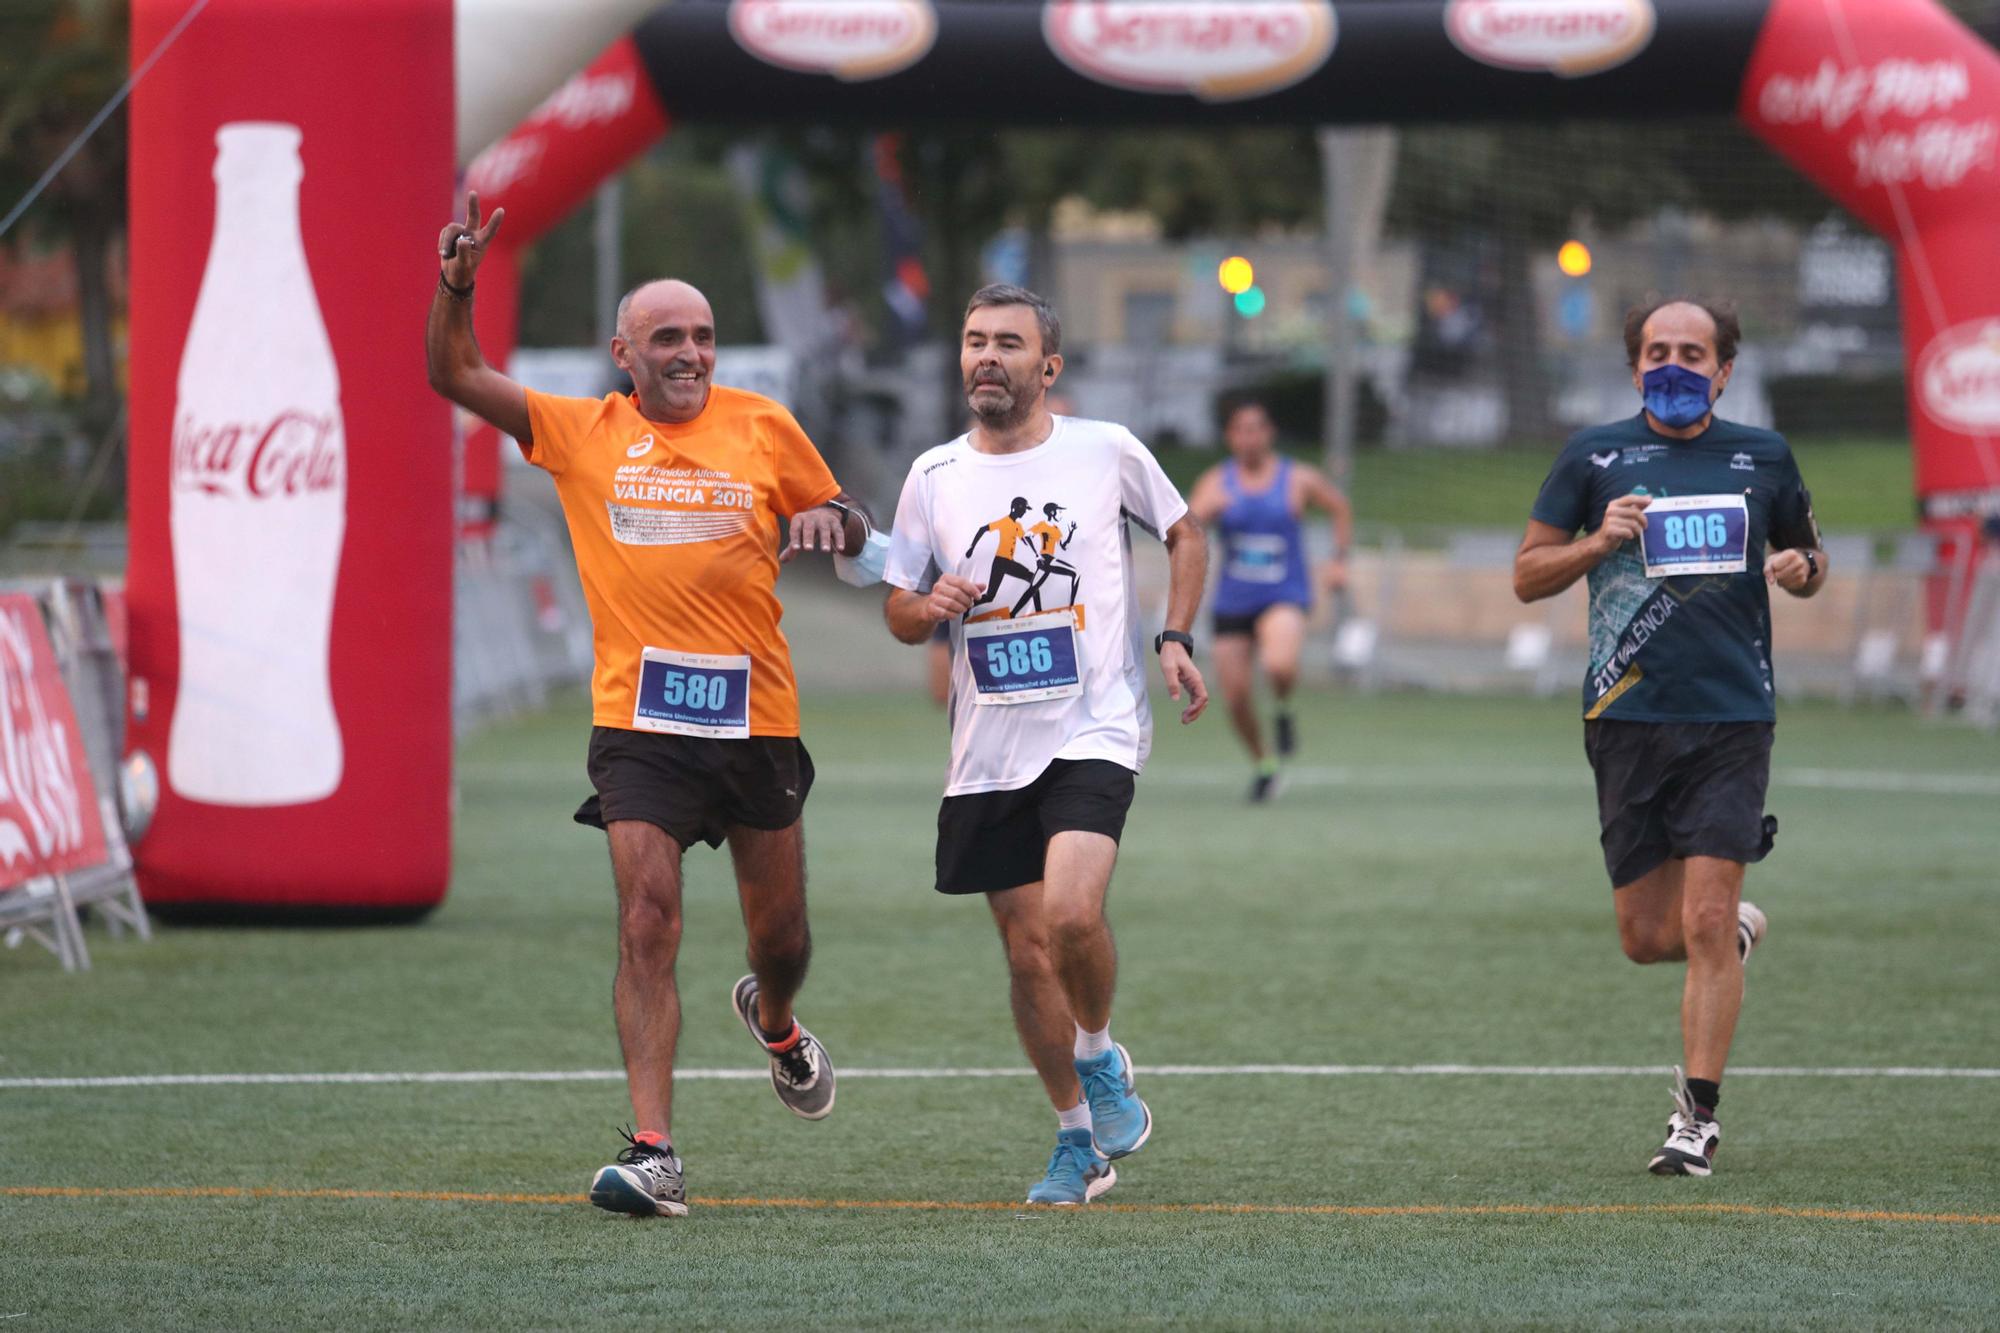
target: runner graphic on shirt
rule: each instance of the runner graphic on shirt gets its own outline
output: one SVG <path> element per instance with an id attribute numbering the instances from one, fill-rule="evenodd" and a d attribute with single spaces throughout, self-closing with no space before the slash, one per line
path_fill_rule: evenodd
<path id="1" fill-rule="evenodd" d="M 1043 506 L 1044 521 L 1034 525 L 1028 530 L 1037 547 L 1037 574 L 1029 589 L 1014 606 L 1011 614 L 1018 617 L 1031 600 L 1037 613 L 1043 610 L 1041 591 L 1052 574 L 1068 576 L 1070 584 L 1066 605 L 1074 605 L 1080 584 L 1080 575 L 1074 566 L 1055 557 L 1057 551 L 1068 547 L 1076 532 L 1077 524 L 1072 520 L 1065 534 L 1058 525 L 1058 516 L 1065 508 L 1051 501 Z"/>
<path id="2" fill-rule="evenodd" d="M 980 526 L 966 550 L 966 558 L 970 559 L 987 533 L 996 533 L 998 538 L 985 590 L 971 608 L 973 612 L 995 598 L 1006 576 L 1011 575 L 1032 587 L 1035 580 L 1035 572 L 1013 559 L 1017 544 L 1027 539 L 1028 531 L 1020 522 L 1030 508 L 1028 499 L 1016 496 L 1011 502 L 1009 515 Z"/>

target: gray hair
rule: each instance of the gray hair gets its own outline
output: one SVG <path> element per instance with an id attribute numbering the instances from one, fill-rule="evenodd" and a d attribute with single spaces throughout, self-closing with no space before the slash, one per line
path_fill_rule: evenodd
<path id="1" fill-rule="evenodd" d="M 1038 294 L 1017 285 L 996 283 L 983 286 L 971 296 L 964 317 L 969 318 L 975 310 L 985 307 L 1011 306 L 1016 305 L 1028 307 L 1035 315 L 1040 335 L 1042 356 L 1052 356 L 1059 353 L 1061 341 L 1061 322 L 1049 302 Z"/>

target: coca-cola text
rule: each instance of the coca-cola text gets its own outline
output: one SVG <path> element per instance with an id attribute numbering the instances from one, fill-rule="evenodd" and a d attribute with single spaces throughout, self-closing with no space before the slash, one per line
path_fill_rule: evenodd
<path id="1" fill-rule="evenodd" d="M 172 477 L 175 487 L 259 499 L 333 490 L 343 482 L 339 416 L 286 409 L 266 423 L 227 422 L 210 426 L 185 415 L 177 422 L 172 445 Z"/>

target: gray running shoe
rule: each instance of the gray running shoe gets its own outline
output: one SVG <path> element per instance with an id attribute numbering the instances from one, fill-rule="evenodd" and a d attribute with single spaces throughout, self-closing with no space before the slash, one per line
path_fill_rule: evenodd
<path id="1" fill-rule="evenodd" d="M 642 1143 L 626 1132 L 628 1147 L 620 1152 L 614 1164 L 603 1167 L 592 1180 L 588 1199 L 600 1209 L 635 1216 L 684 1216 L 688 1213 L 682 1163 L 670 1146 Z"/>
<path id="2" fill-rule="evenodd" d="M 835 1100 L 835 1072 L 822 1044 L 794 1018 L 799 1040 L 785 1051 L 772 1051 L 756 1021 L 757 983 L 754 974 L 741 978 L 732 992 L 732 1003 L 736 1013 L 769 1059 L 772 1085 L 780 1101 L 793 1113 L 808 1120 L 819 1120 L 830 1114 Z"/>

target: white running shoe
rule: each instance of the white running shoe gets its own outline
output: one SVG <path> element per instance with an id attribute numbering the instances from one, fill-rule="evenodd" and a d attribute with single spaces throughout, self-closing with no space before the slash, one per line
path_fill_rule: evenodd
<path id="1" fill-rule="evenodd" d="M 1746 964 L 1751 952 L 1765 937 L 1768 924 L 1765 913 L 1749 901 L 1740 901 L 1738 913 L 1738 942 L 1740 959 Z"/>
<path id="2" fill-rule="evenodd" d="M 1714 1119 L 1703 1117 L 1693 1101 L 1683 1069 L 1675 1065 L 1673 1072 L 1676 1109 L 1670 1118 L 1666 1142 L 1650 1161 L 1648 1168 L 1653 1174 L 1707 1177 L 1712 1173 L 1712 1159 L 1719 1143 L 1719 1126 Z"/>

